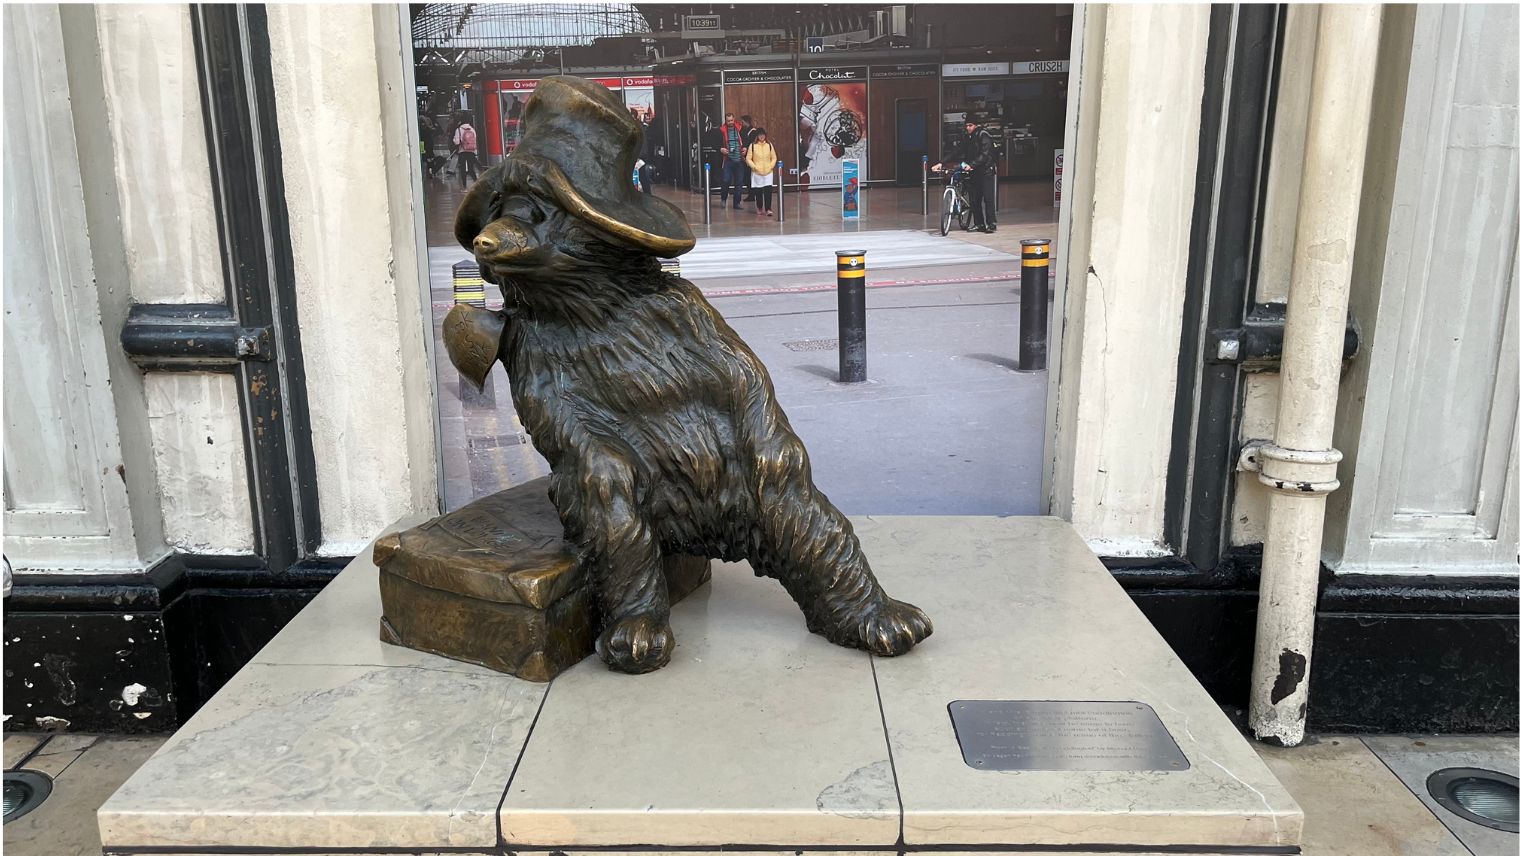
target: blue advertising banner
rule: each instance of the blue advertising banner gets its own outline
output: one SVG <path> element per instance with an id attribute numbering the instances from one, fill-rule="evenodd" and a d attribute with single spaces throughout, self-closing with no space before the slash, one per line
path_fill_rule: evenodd
<path id="1" fill-rule="evenodd" d="M 858 219 L 860 215 L 860 159 L 849 158 L 840 161 L 841 173 L 842 201 L 842 219 Z"/>

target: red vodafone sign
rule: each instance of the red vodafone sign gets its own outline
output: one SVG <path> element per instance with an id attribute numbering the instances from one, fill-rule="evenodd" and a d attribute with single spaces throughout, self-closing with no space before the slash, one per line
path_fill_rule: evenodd
<path id="1" fill-rule="evenodd" d="M 607 77 L 589 78 L 613 91 L 627 88 L 647 88 L 655 86 L 655 78 L 652 74 L 641 76 Z M 538 86 L 540 79 L 493 80 L 494 86 L 488 84 L 487 90 L 495 89 L 504 92 L 531 92 Z"/>

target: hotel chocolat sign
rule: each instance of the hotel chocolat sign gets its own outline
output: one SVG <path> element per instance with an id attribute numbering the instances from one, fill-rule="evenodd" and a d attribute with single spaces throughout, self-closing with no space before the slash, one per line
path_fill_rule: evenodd
<path id="1" fill-rule="evenodd" d="M 775 83 L 792 83 L 795 79 L 793 70 L 789 68 L 781 69 L 729 70 L 724 71 L 724 84 Z"/>
<path id="2" fill-rule="evenodd" d="M 931 78 L 938 76 L 939 70 L 936 65 L 924 65 L 872 66 L 870 70 L 870 78 L 875 79 Z"/>
<path id="3" fill-rule="evenodd" d="M 857 81 L 866 79 L 866 67 L 820 67 L 818 68 L 807 68 L 799 70 L 801 81 L 805 83 L 839 81 Z"/>
<path id="4" fill-rule="evenodd" d="M 1151 706 L 1135 701 L 964 701 L 953 701 L 949 706 L 954 731 L 966 764 L 976 770 L 1075 771 L 1184 771 L 1191 765 Z"/>

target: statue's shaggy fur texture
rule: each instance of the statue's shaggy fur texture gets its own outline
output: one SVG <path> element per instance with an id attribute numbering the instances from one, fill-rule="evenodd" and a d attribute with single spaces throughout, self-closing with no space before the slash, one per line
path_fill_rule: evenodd
<path id="1" fill-rule="evenodd" d="M 890 598 L 875 579 L 849 522 L 813 484 L 807 453 L 775 399 L 772 382 L 760 361 L 691 282 L 661 272 L 657 258 L 614 242 L 564 211 L 535 181 L 531 165 L 512 160 L 487 172 L 462 206 L 456 232 L 475 251 L 485 278 L 501 287 L 508 317 L 500 354 L 509 376 L 514 405 L 536 448 L 552 465 L 551 496 L 571 541 L 580 545 L 598 595 L 604 625 L 597 652 L 614 670 L 645 672 L 668 663 L 673 643 L 660 556 L 669 551 L 730 560 L 748 559 L 757 573 L 779 580 L 803 610 L 808 628 L 836 643 L 887 655 L 902 654 L 931 633 L 931 622 L 914 606 Z"/>

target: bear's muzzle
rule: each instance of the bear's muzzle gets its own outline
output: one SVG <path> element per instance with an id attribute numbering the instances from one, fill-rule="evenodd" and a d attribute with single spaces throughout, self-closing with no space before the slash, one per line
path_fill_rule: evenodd
<path id="1" fill-rule="evenodd" d="M 509 218 L 501 218 L 487 224 L 474 238 L 472 248 L 475 256 L 482 268 L 506 265 L 521 260 L 537 248 L 538 242 L 528 227 Z"/>

